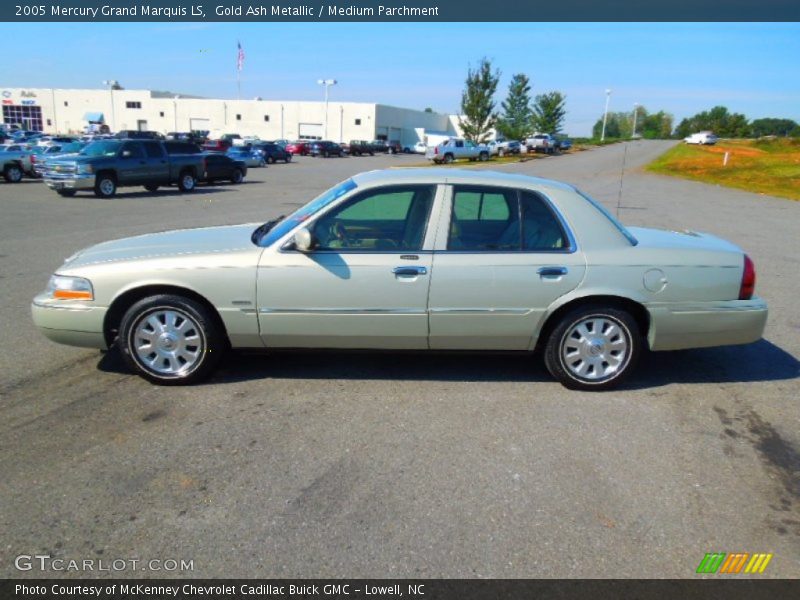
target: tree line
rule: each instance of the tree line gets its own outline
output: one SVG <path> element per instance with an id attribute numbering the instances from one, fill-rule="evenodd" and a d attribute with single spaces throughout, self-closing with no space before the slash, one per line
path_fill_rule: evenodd
<path id="1" fill-rule="evenodd" d="M 523 73 L 513 74 L 505 100 L 501 103 L 502 113 L 496 110 L 495 97 L 501 74 L 498 69 L 493 69 L 490 61 L 484 57 L 475 69 L 469 68 L 464 90 L 462 94 L 460 124 L 464 137 L 476 143 L 485 143 L 491 136 L 493 129 L 500 136 L 510 140 L 523 140 L 537 132 L 549 133 L 554 135 L 561 132 L 566 114 L 566 96 L 559 91 L 551 91 L 531 97 L 532 84 L 528 76 Z"/>
<path id="2" fill-rule="evenodd" d="M 487 58 L 483 58 L 475 69 L 469 68 L 461 100 L 460 125 L 465 139 L 484 144 L 491 137 L 493 129 L 501 137 L 512 140 L 523 140 L 535 133 L 548 133 L 554 135 L 561 133 L 566 115 L 566 96 L 558 91 L 550 91 L 531 97 L 532 83 L 527 74 L 519 73 L 512 75 L 505 98 L 498 112 L 495 98 L 501 74 Z M 628 139 L 634 137 L 653 139 L 684 138 L 698 131 L 713 131 L 717 136 L 731 138 L 771 136 L 800 137 L 800 125 L 791 119 L 779 118 L 763 118 L 750 121 L 743 114 L 730 112 L 725 106 L 717 106 L 684 119 L 675 127 L 673 115 L 664 110 L 652 112 L 643 106 L 636 106 L 632 111 L 608 113 L 605 120 L 605 137 L 611 139 Z M 603 131 L 603 114 L 593 126 L 593 138 L 601 138 Z"/>

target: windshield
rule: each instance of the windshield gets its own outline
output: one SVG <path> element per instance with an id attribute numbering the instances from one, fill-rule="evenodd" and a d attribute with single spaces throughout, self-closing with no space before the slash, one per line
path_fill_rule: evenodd
<path id="1" fill-rule="evenodd" d="M 108 157 L 115 156 L 121 145 L 121 142 L 113 141 L 103 141 L 99 142 L 94 142 L 82 149 L 79 155 L 93 157 L 99 157 L 104 156 Z"/>
<path id="2" fill-rule="evenodd" d="M 263 235 L 258 245 L 264 247 L 269 246 L 320 210 L 357 187 L 356 183 L 352 179 L 348 179 L 325 192 L 281 221 L 276 224 Z"/>

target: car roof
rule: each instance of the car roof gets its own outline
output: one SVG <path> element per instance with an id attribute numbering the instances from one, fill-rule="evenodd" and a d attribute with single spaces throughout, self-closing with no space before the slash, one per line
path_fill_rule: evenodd
<path id="1" fill-rule="evenodd" d="M 442 168 L 397 168 L 365 172 L 357 175 L 352 178 L 360 187 L 365 187 L 382 184 L 425 183 L 452 183 L 472 185 L 517 185 L 525 187 L 543 187 L 568 191 L 575 191 L 574 186 L 559 181 L 536 177 L 488 170 Z"/>

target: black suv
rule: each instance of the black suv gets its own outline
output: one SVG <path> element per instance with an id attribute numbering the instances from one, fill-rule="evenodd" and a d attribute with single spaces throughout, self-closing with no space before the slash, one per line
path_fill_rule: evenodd
<path id="1" fill-rule="evenodd" d="M 309 146 L 309 154 L 314 157 L 321 156 L 326 157 L 335 156 L 342 157 L 344 153 L 343 149 L 339 144 L 329 141 L 314 141 Z"/>

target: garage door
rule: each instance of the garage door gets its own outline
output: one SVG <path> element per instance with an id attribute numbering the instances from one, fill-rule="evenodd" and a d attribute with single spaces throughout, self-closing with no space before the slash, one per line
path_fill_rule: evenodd
<path id="1" fill-rule="evenodd" d="M 190 118 L 190 131 L 210 131 L 210 119 L 200 118 Z"/>
<path id="2" fill-rule="evenodd" d="M 321 140 L 323 135 L 323 125 L 316 123 L 298 123 L 298 129 L 299 139 Z"/>

